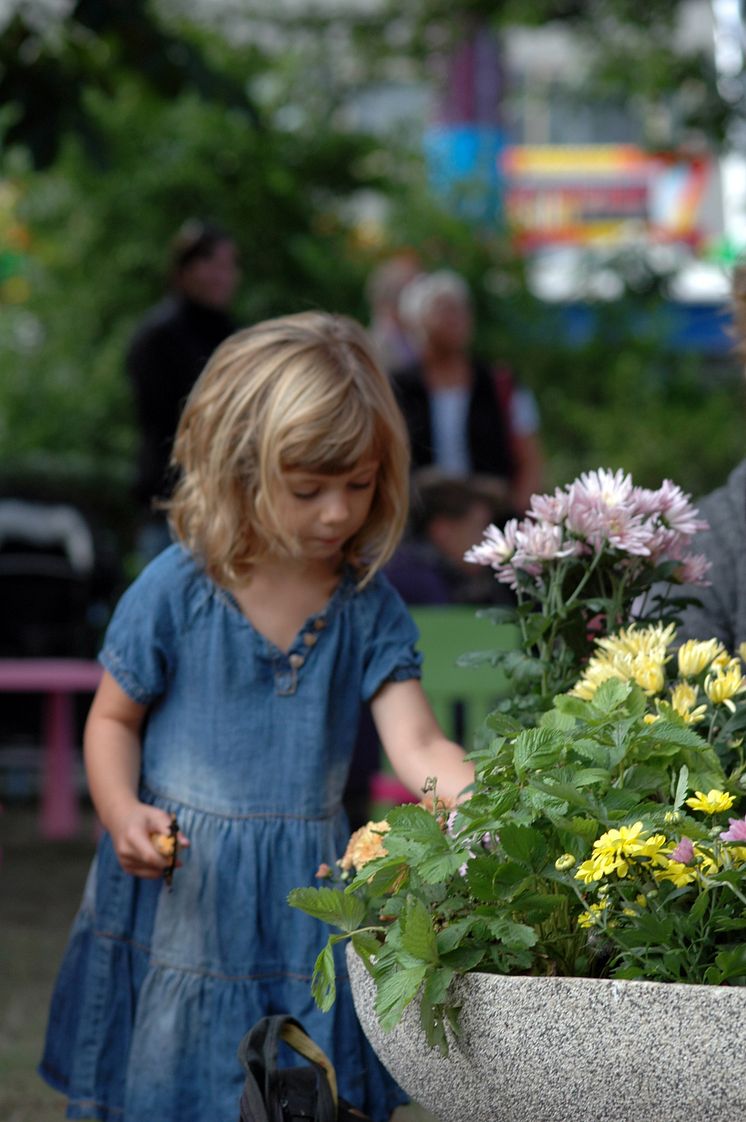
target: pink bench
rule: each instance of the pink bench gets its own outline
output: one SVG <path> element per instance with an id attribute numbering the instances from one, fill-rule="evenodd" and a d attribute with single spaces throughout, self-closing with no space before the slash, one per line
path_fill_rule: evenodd
<path id="1" fill-rule="evenodd" d="M 79 827 L 79 810 L 75 779 L 75 735 L 73 695 L 94 692 L 101 678 L 102 670 L 97 662 L 71 659 L 0 659 L 0 691 L 39 693 L 44 695 L 44 761 L 40 818 L 40 832 L 44 838 L 54 840 L 74 837 Z"/>

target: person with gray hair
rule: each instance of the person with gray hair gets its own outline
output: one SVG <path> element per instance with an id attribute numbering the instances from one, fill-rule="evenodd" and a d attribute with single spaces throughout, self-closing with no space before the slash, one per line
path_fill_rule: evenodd
<path id="1" fill-rule="evenodd" d="M 541 489 L 543 460 L 539 436 L 538 410 L 532 394 L 516 384 L 506 364 L 490 364 L 472 355 L 473 317 L 469 287 L 459 274 L 444 269 L 415 277 L 401 292 L 400 309 L 402 319 L 419 345 L 421 358 L 393 372 L 393 385 L 409 431 L 414 469 L 434 465 L 451 476 L 468 477 L 476 474 L 491 479 L 496 495 L 504 500 L 512 513 L 524 513 L 532 494 Z"/>
<path id="2" fill-rule="evenodd" d="M 707 587 L 683 585 L 675 589 L 677 596 L 692 598 L 692 602 L 685 608 L 677 635 L 678 641 L 716 638 L 734 655 L 746 640 L 746 472 L 746 458 L 730 472 L 724 483 L 697 502 L 699 514 L 707 522 L 707 529 L 700 530 L 693 540 L 693 549 L 709 562 Z M 734 352 L 742 361 L 746 360 L 746 264 L 735 269 L 732 282 L 731 310 L 733 319 L 733 334 L 736 341 Z"/>

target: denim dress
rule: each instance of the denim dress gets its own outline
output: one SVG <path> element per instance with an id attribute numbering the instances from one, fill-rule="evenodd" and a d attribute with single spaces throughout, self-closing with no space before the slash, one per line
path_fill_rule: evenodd
<path id="1" fill-rule="evenodd" d="M 183 548 L 175 544 L 154 560 L 122 597 L 105 637 L 100 661 L 130 698 L 149 707 L 143 734 L 140 798 L 175 814 L 190 843 L 169 890 L 163 882 L 134 877 L 121 871 L 108 834 L 100 842 L 53 994 L 41 1075 L 69 1098 L 67 1117 L 132 1122 L 236 1122 L 243 1076 L 235 1054 L 243 1034 L 266 1013 L 292 1013 L 333 1060 L 342 1096 L 381 1122 L 406 1098 L 376 1059 L 356 1022 L 341 947 L 337 947 L 338 999 L 330 1013 L 321 1014 L 310 995 L 310 972 L 329 931 L 322 923 L 288 906 L 286 896 L 295 886 L 312 884 L 320 863 L 334 864 L 346 846 L 348 831 L 341 803 L 362 702 L 371 698 L 384 682 L 420 677 L 416 629 L 397 594 L 380 574 L 360 592 L 347 571 L 324 610 L 308 618 L 286 653 L 253 629 L 230 594 L 213 583 Z"/>

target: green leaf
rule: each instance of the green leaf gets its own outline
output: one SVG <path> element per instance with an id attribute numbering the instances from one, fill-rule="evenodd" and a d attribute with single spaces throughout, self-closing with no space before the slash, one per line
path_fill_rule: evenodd
<path id="1" fill-rule="evenodd" d="M 552 709 L 542 714 L 539 721 L 539 727 L 553 730 L 565 734 L 565 738 L 576 728 L 576 722 L 575 718 L 556 709 Z"/>
<path id="2" fill-rule="evenodd" d="M 430 856 L 416 866 L 416 870 L 422 880 L 429 884 L 434 884 L 445 880 L 463 866 L 468 858 L 468 854 L 448 851 Z"/>
<path id="3" fill-rule="evenodd" d="M 696 922 L 702 918 L 706 912 L 709 902 L 709 897 L 707 892 L 701 892 L 696 898 L 689 911 L 689 919 Z"/>
<path id="4" fill-rule="evenodd" d="M 419 1004 L 420 1022 L 429 1046 L 433 1049 L 437 1047 L 442 1056 L 448 1056 L 448 1043 L 445 1031 L 445 1027 L 440 1011 L 433 1003 L 428 996 L 426 988 L 421 995 Z"/>
<path id="5" fill-rule="evenodd" d="M 526 879 L 526 869 L 515 862 L 502 862 L 493 855 L 477 856 L 468 863 L 466 881 L 469 892 L 478 900 L 490 902 L 500 899 L 508 899 L 513 895 L 516 886 Z"/>
<path id="6" fill-rule="evenodd" d="M 546 858 L 547 845 L 543 836 L 537 829 L 510 824 L 506 824 L 500 831 L 500 845 L 508 857 L 522 865 L 535 870 L 540 869 Z"/>
<path id="7" fill-rule="evenodd" d="M 680 758 L 685 763 L 689 770 L 689 786 L 691 790 L 700 790 L 707 791 L 714 788 L 722 788 L 725 781 L 723 770 L 716 752 L 710 747 L 703 750 L 693 750 L 687 749 L 681 752 Z"/>
<path id="8" fill-rule="evenodd" d="M 371 957 L 377 954 L 380 950 L 381 944 L 375 934 L 371 931 L 362 930 L 354 933 L 351 937 L 352 944 L 356 952 L 367 966 L 369 965 Z"/>
<path id="9" fill-rule="evenodd" d="M 530 924 L 537 924 L 542 922 L 547 918 L 559 907 L 565 905 L 565 898 L 560 894 L 525 893 L 516 898 L 515 904 L 524 919 Z"/>
<path id="10" fill-rule="evenodd" d="M 500 736 L 507 737 L 514 736 L 521 732 L 523 727 L 518 721 L 506 714 L 495 711 L 486 716 L 486 723 L 489 728 Z"/>
<path id="11" fill-rule="evenodd" d="M 594 694 L 591 706 L 593 711 L 598 714 L 605 715 L 609 714 L 620 707 L 623 702 L 629 697 L 633 689 L 629 682 L 624 682 L 616 678 L 609 678 L 600 685 Z"/>
<path id="12" fill-rule="evenodd" d="M 306 887 L 293 889 L 288 896 L 288 904 L 345 932 L 351 932 L 360 926 L 364 919 L 366 911 L 364 903 L 359 899 L 342 891 L 325 887 L 317 888 Z"/>
<path id="13" fill-rule="evenodd" d="M 424 990 L 424 995 L 431 1004 L 438 1005 L 445 1003 L 448 989 L 452 980 L 456 973 L 455 969 L 451 967 L 441 967 L 434 970 L 427 979 Z"/>
<path id="14" fill-rule="evenodd" d="M 596 819 L 578 816 L 574 816 L 562 822 L 562 833 L 579 838 L 588 843 L 595 841 L 599 834 L 599 824 Z"/>
<path id="15" fill-rule="evenodd" d="M 622 760 L 627 753 L 628 747 L 624 742 L 614 745 L 602 743 L 598 740 L 588 737 L 580 737 L 572 741 L 572 750 L 583 758 L 596 765 L 611 770 Z"/>
<path id="16" fill-rule="evenodd" d="M 676 787 L 673 798 L 673 809 L 677 810 L 681 808 L 687 795 L 689 775 L 688 768 L 684 765 L 680 770 L 677 781 Z"/>
<path id="17" fill-rule="evenodd" d="M 574 774 L 574 782 L 577 787 L 590 786 L 597 783 L 609 783 L 611 778 L 609 771 L 599 767 L 580 769 Z"/>
<path id="18" fill-rule="evenodd" d="M 318 956 L 315 962 L 311 985 L 311 991 L 317 1005 L 323 1012 L 327 1012 L 334 1004 L 336 997 L 336 982 L 334 957 L 331 942 L 328 942 Z"/>
<path id="19" fill-rule="evenodd" d="M 456 660 L 455 665 L 460 668 L 465 668 L 480 667 L 488 664 L 496 667 L 506 658 L 506 652 L 501 649 L 496 649 L 491 649 L 467 652 L 458 656 Z"/>
<path id="20" fill-rule="evenodd" d="M 537 934 L 533 927 L 526 924 L 513 922 L 507 918 L 501 917 L 485 921 L 489 929 L 496 939 L 508 949 L 513 950 L 525 950 L 535 945 L 538 939 Z"/>
<path id="21" fill-rule="evenodd" d="M 386 891 L 399 877 L 407 868 L 406 859 L 398 855 L 391 854 L 385 857 L 377 858 L 367 863 L 347 885 L 344 891 L 349 895 L 361 888 L 371 891 Z"/>
<path id="22" fill-rule="evenodd" d="M 742 943 L 734 947 L 724 950 L 715 957 L 715 964 L 722 974 L 723 981 L 746 976 L 746 944 Z"/>
<path id="23" fill-rule="evenodd" d="M 487 947 L 459 947 L 441 956 L 441 965 L 448 966 L 461 973 L 465 973 L 475 969 L 483 960 L 487 951 Z"/>
<path id="24" fill-rule="evenodd" d="M 698 751 L 707 748 L 707 743 L 697 732 L 684 722 L 677 720 L 660 719 L 647 727 L 647 738 L 661 750 L 664 746 L 668 747 L 674 745 L 678 748 L 689 748 Z"/>
<path id="25" fill-rule="evenodd" d="M 569 808 L 566 800 L 559 799 L 556 795 L 546 793 L 551 789 L 546 785 L 542 791 L 531 785 L 522 791 L 522 800 L 524 804 L 530 807 L 533 812 L 532 819 L 542 814 L 554 818 L 563 818 L 567 813 Z"/>
<path id="26" fill-rule="evenodd" d="M 573 697 L 566 694 L 555 697 L 554 704 L 556 710 L 568 717 L 575 719 L 586 720 L 588 716 L 589 707 L 589 703 L 579 698 Z"/>
<path id="27" fill-rule="evenodd" d="M 567 736 L 550 729 L 526 729 L 516 739 L 514 745 L 514 766 L 519 773 L 531 769 L 546 768 L 557 762 L 568 743 Z"/>
<path id="28" fill-rule="evenodd" d="M 530 648 L 551 628 L 553 621 L 551 617 L 543 615 L 539 613 L 534 613 L 524 619 L 523 624 L 524 637 L 522 641 L 526 648 Z"/>
<path id="29" fill-rule="evenodd" d="M 435 933 L 433 929 L 431 915 L 422 901 L 414 897 L 409 897 L 401 918 L 401 944 L 404 949 L 415 958 L 430 963 L 438 962 L 438 954 Z"/>
<path id="30" fill-rule="evenodd" d="M 456 948 L 468 934 L 479 918 L 473 914 L 451 924 L 437 933 L 436 942 L 439 955 L 444 955 Z"/>
<path id="31" fill-rule="evenodd" d="M 475 613 L 476 618 L 488 620 L 493 624 L 497 626 L 502 625 L 515 625 L 518 615 L 515 606 L 500 605 L 498 606 L 478 608 Z"/>
<path id="32" fill-rule="evenodd" d="M 435 816 L 423 807 L 413 804 L 393 808 L 387 815 L 392 834 L 405 837 L 409 841 L 414 841 L 430 846 L 435 845 L 439 848 L 447 848 L 447 841 Z M 387 849 L 391 839 L 387 835 L 386 843 Z"/>
<path id="33" fill-rule="evenodd" d="M 381 1027 L 385 1031 L 391 1031 L 400 1020 L 405 1008 L 416 996 L 428 970 L 427 964 L 423 964 L 393 971 L 378 981 L 375 1007 Z"/>
<path id="34" fill-rule="evenodd" d="M 529 782 L 529 786 L 554 798 L 563 800 L 571 805 L 588 811 L 592 810 L 594 804 L 589 796 L 578 790 L 569 783 L 552 781 L 551 783 L 532 778 Z"/>

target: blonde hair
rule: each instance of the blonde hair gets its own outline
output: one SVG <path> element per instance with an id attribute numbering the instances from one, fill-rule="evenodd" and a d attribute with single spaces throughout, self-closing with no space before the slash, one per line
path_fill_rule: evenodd
<path id="1" fill-rule="evenodd" d="M 176 536 L 200 559 L 217 583 L 232 584 L 248 578 L 253 565 L 273 551 L 295 556 L 299 546 L 277 520 L 274 500 L 284 470 L 296 470 L 335 475 L 351 470 L 364 455 L 379 461 L 375 491 L 366 524 L 344 547 L 345 560 L 358 569 L 362 586 L 394 552 L 407 518 L 409 451 L 405 425 L 386 376 L 377 365 L 364 330 L 350 318 L 319 313 L 305 313 L 267 321 L 232 335 L 217 349 L 192 390 L 178 427 L 172 460 L 181 475 L 167 509 Z"/>

